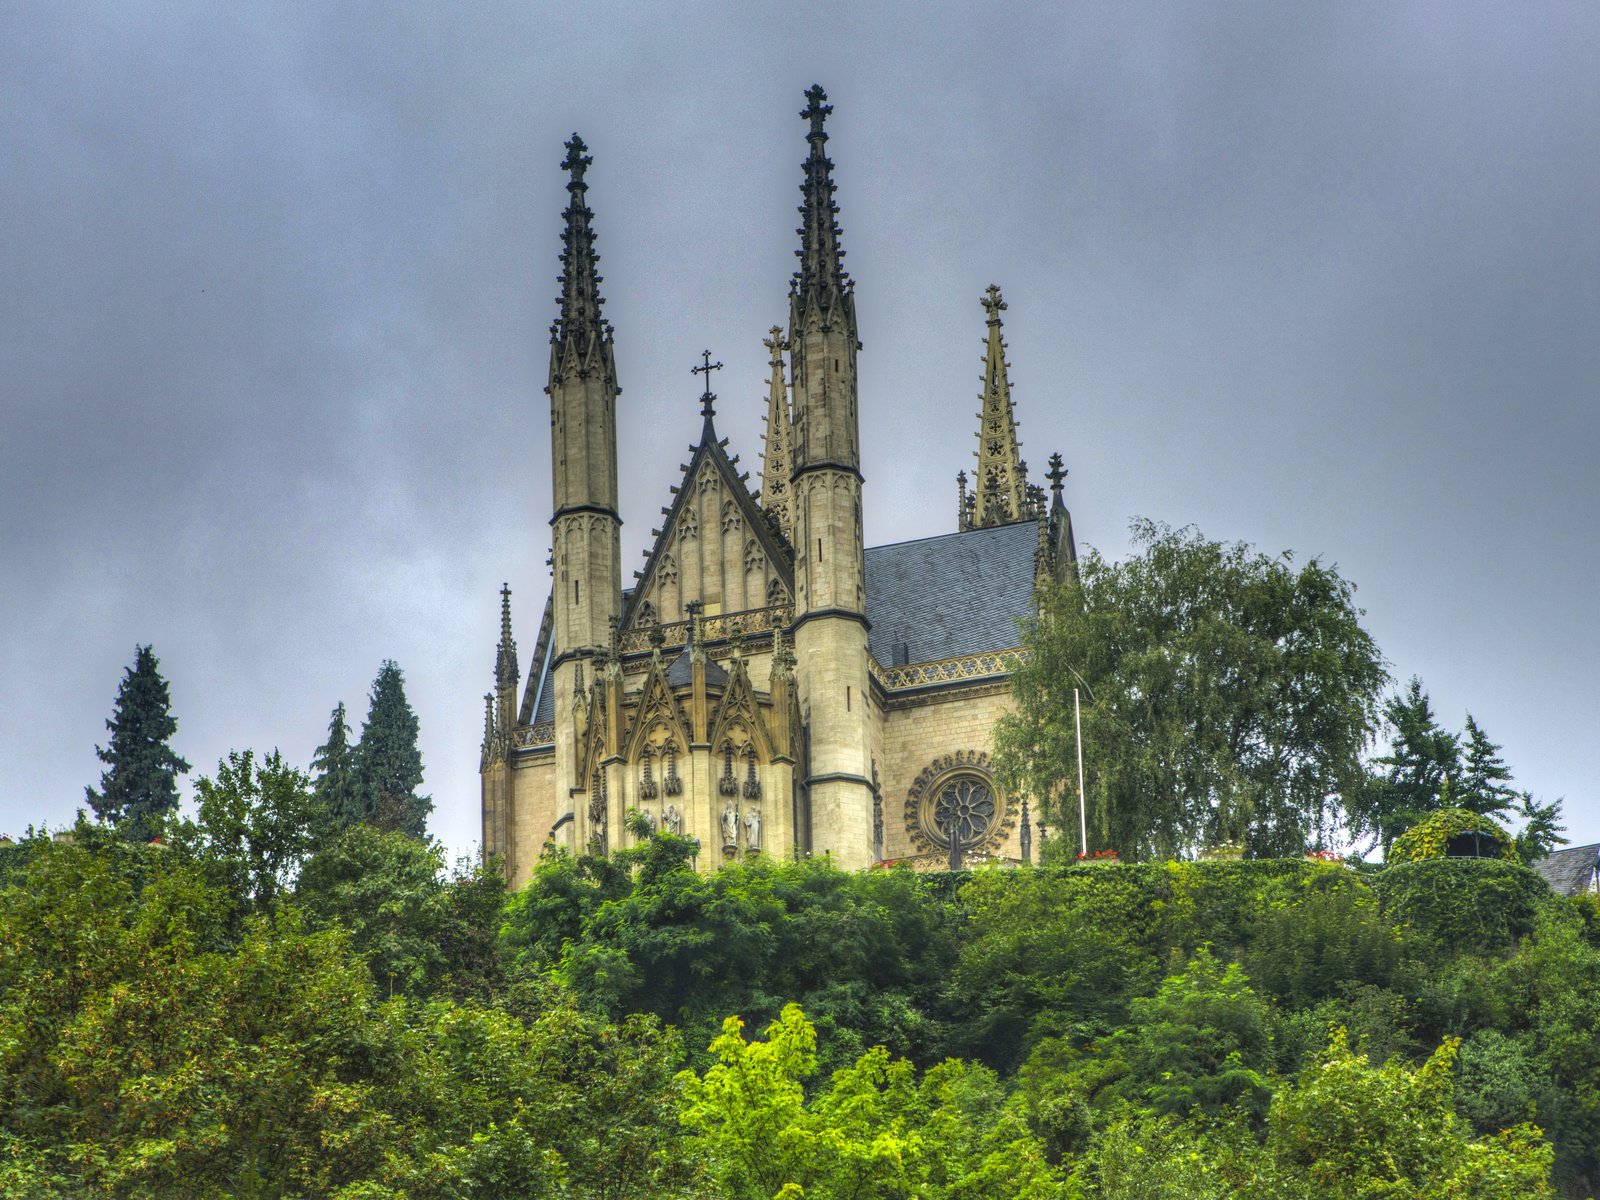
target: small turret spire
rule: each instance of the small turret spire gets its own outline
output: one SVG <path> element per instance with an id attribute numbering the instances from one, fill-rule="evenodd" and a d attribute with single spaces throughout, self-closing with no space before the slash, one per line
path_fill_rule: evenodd
<path id="1" fill-rule="evenodd" d="M 764 510 L 774 518 L 787 539 L 791 537 L 790 480 L 792 470 L 790 416 L 782 353 L 787 349 L 781 326 L 773 326 L 763 344 L 769 351 L 769 391 L 762 459 L 762 503 Z"/>
<path id="2" fill-rule="evenodd" d="M 1025 468 L 1022 463 L 1011 396 L 1000 313 L 1007 309 L 998 286 L 990 285 L 982 302 L 987 315 L 986 351 L 979 431 L 978 467 L 975 480 L 976 506 L 972 526 L 985 527 L 1019 521 L 1026 515 L 1027 487 Z"/>
<path id="3" fill-rule="evenodd" d="M 839 246 L 841 231 L 837 222 L 838 206 L 834 199 L 836 187 L 831 178 L 832 163 L 824 149 L 828 136 L 823 127 L 827 116 L 833 111 L 820 84 L 806 91 L 807 106 L 800 114 L 810 125 L 807 137 L 809 149 L 802 186 L 803 204 L 798 210 L 802 218 L 800 250 L 795 251 L 801 262 L 791 284 L 791 295 L 797 308 L 803 309 L 814 305 L 826 312 L 850 295 L 850 279 L 842 267 L 843 250 Z M 853 304 L 847 318 L 854 333 Z"/>
<path id="4" fill-rule="evenodd" d="M 503 584 L 501 591 L 501 628 L 496 660 L 495 679 L 498 687 L 515 686 L 520 676 L 516 645 L 512 635 L 510 602 L 511 592 L 508 584 Z"/>
<path id="5" fill-rule="evenodd" d="M 568 185 L 569 200 L 564 216 L 561 286 L 558 318 L 551 330 L 552 344 L 560 351 L 576 351 L 581 361 L 585 360 L 597 345 L 609 348 L 612 330 L 602 317 L 603 300 L 597 289 L 603 278 L 596 272 L 599 257 L 594 249 L 595 238 L 591 224 L 593 214 L 586 204 L 584 175 L 592 160 L 581 137 L 575 133 L 565 145 L 567 153 L 561 166 L 570 174 Z"/>

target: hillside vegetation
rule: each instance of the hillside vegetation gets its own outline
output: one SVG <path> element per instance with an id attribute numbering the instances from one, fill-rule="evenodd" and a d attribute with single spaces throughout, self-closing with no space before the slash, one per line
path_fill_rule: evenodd
<path id="1" fill-rule="evenodd" d="M 822 862 L 759 862 L 702 877 L 688 867 L 694 844 L 662 836 L 608 859 L 549 857 L 522 892 L 508 897 L 492 870 L 446 870 L 438 847 L 360 824 L 326 841 L 292 871 L 195 825 L 152 847 L 81 822 L 72 843 L 33 839 L 5 851 L 0 907 L 0 1191 L 9 1196 L 464 1197 L 1508 1197 L 1590 1194 L 1600 1162 L 1600 939 L 1593 903 L 1555 898 L 1528 869 L 1509 861 L 1422 861 L 1373 870 L 1314 860 L 1090 865 L 920 876 L 903 869 L 844 875 Z"/>

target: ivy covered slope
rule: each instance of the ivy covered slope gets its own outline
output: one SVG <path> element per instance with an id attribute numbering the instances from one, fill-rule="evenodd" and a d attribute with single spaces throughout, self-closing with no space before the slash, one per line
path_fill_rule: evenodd
<path id="1" fill-rule="evenodd" d="M 318 817 L 311 783 L 276 757 L 238 754 L 204 784 L 202 812 L 151 846 L 85 822 L 69 843 L 30 839 L 0 857 L 0 1193 L 8 1196 L 669 1197 L 1512 1197 L 1591 1194 L 1600 1168 L 1600 922 L 1592 903 L 1562 899 L 1514 861 L 1423 860 L 1372 870 L 1313 860 L 1089 865 L 929 876 L 898 870 L 846 875 L 818 862 L 760 862 L 701 877 L 689 869 L 690 842 L 659 835 L 611 858 L 549 857 L 523 892 L 509 897 L 493 870 L 447 866 L 436 844 L 362 823 L 306 841 L 295 832 Z"/>

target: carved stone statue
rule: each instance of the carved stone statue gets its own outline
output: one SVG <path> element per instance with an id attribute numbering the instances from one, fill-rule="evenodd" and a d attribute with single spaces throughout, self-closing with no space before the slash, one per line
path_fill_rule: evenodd
<path id="1" fill-rule="evenodd" d="M 658 819 L 655 813 L 650 809 L 641 810 L 640 815 L 648 828 L 648 835 L 654 835 L 657 830 L 658 824 Z"/>
<path id="2" fill-rule="evenodd" d="M 751 808 L 746 811 L 743 818 L 746 832 L 746 849 L 753 852 L 760 849 L 761 827 L 761 815 L 759 809 Z"/>
<path id="3" fill-rule="evenodd" d="M 739 817 L 734 808 L 730 805 L 724 808 L 721 819 L 724 849 L 732 851 L 737 849 Z"/>
<path id="4" fill-rule="evenodd" d="M 662 823 L 665 831 L 675 836 L 681 835 L 682 829 L 682 815 L 674 804 L 669 804 L 663 814 Z"/>

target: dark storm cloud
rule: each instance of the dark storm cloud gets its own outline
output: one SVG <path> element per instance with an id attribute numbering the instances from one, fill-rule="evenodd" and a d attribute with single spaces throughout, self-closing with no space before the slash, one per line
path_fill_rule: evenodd
<path id="1" fill-rule="evenodd" d="M 947 529 L 975 412 L 985 284 L 1001 282 L 1027 458 L 1064 451 L 1081 536 L 1115 555 L 1133 513 L 1338 561 L 1398 674 L 1420 673 L 1452 724 L 1470 707 L 1537 793 L 1569 796 L 1575 833 L 1600 837 L 1593 532 L 1600 297 L 1593 114 L 1600 109 L 1600 17 L 1583 5 L 1052 5 L 975 22 L 969 5 L 676 8 L 391 5 L 259 8 L 38 5 L 0 13 L 0 652 L 0 828 L 66 820 L 98 770 L 91 751 L 135 642 L 153 641 L 173 686 L 181 750 L 203 770 L 229 747 L 276 745 L 305 762 L 338 698 L 358 716 L 381 658 L 400 660 L 420 715 L 439 834 L 462 850 L 476 838 L 476 746 L 501 578 L 512 581 L 526 655 L 547 583 L 545 341 L 555 288 L 562 139 L 579 128 L 597 157 L 589 179 L 623 384 L 624 553 L 635 560 L 697 424 L 689 365 L 704 345 L 721 359 L 719 426 L 756 469 L 766 327 L 784 319 L 801 157 L 800 90 L 818 78 L 830 89 L 847 264 L 859 285 L 868 538 L 880 542 Z"/>

